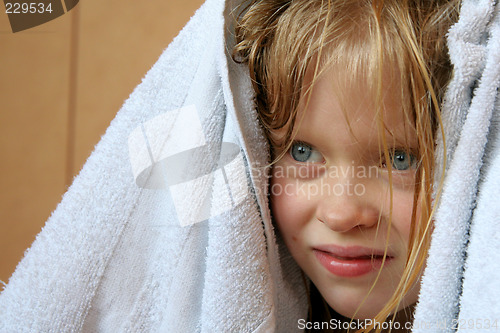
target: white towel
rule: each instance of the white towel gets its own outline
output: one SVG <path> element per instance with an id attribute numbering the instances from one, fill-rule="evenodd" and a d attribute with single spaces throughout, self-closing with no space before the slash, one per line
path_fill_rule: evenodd
<path id="1" fill-rule="evenodd" d="M 500 287 L 497 282 L 500 266 L 498 222 L 500 218 L 500 210 L 498 205 L 500 173 L 500 169 L 498 135 L 499 126 L 491 119 L 499 119 L 498 90 L 500 83 L 500 5 L 491 0 L 465 0 L 462 4 L 459 21 L 450 29 L 448 40 L 451 60 L 455 67 L 454 76 L 447 91 L 443 108 L 443 117 L 447 147 L 448 170 L 445 176 L 444 188 L 435 219 L 435 227 L 416 311 L 413 332 L 453 332 L 457 329 L 486 330 L 485 318 L 489 320 L 492 331 L 495 319 L 500 326 Z M 442 157 L 438 155 L 438 164 L 442 164 Z M 442 140 L 438 148 L 442 151 Z"/>
<path id="2" fill-rule="evenodd" d="M 280 259 L 267 202 L 267 164 L 269 160 L 268 146 L 257 120 L 247 68 L 231 61 L 233 10 L 231 1 L 208 0 L 168 48 L 126 102 L 18 267 L 0 296 L 0 332 L 267 332 L 272 331 L 291 332 L 297 330 L 297 320 L 308 316 L 303 281 L 295 263 L 285 250 Z"/>
<path id="3" fill-rule="evenodd" d="M 160 58 L 123 106 L 57 208 L 51 216 L 0 295 L 0 332 L 298 332 L 298 320 L 307 317 L 307 301 L 300 271 L 274 232 L 267 201 L 268 146 L 257 120 L 247 68 L 231 61 L 233 9 L 241 1 L 207 0 Z M 446 97 L 444 116 L 449 166 L 416 314 L 415 325 L 431 324 L 413 331 L 451 332 L 453 327 L 443 328 L 435 325 L 466 319 L 499 319 L 500 290 L 495 277 L 500 268 L 498 220 L 500 213 L 495 203 L 499 187 L 498 99 L 496 104 L 499 69 L 498 5 L 492 0 L 464 0 L 460 21 L 450 30 L 449 41 L 455 74 Z M 489 123 L 496 118 L 496 127 Z"/>

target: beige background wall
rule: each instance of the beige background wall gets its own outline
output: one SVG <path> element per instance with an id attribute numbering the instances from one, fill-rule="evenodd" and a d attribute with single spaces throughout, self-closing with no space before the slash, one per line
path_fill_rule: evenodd
<path id="1" fill-rule="evenodd" d="M 121 105 L 168 44 L 204 0 L 152 0 L 139 2 L 131 0 L 81 0 L 74 10 L 52 21 L 31 29 L 13 34 L 3 7 L 0 13 L 0 280 L 7 282 L 16 265 L 32 242 L 59 201 L 72 179 L 78 172 Z"/>

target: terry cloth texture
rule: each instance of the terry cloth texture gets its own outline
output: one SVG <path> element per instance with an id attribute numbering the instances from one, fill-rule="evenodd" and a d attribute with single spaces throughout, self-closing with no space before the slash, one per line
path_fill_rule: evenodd
<path id="1" fill-rule="evenodd" d="M 459 21 L 449 30 L 448 43 L 451 61 L 454 65 L 454 76 L 448 88 L 442 110 L 447 150 L 447 172 L 444 179 L 444 186 L 438 209 L 435 216 L 435 224 L 427 266 L 424 273 L 421 290 L 415 316 L 413 332 L 453 332 L 457 329 L 493 330 L 495 321 L 500 325 L 500 287 L 497 282 L 500 269 L 500 236 L 498 225 L 500 218 L 499 191 L 500 173 L 500 144 L 498 139 L 500 68 L 500 6 L 496 1 L 484 0 L 465 0 L 462 4 Z M 442 165 L 442 156 L 438 156 L 438 164 Z M 443 151 L 442 139 L 438 150 Z"/>

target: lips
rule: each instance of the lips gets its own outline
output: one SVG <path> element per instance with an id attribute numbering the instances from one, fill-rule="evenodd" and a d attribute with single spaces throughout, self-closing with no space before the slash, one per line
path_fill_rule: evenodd
<path id="1" fill-rule="evenodd" d="M 313 247 L 313 252 L 320 264 L 333 274 L 342 277 L 352 277 L 361 276 L 377 270 L 384 265 L 384 267 L 392 262 L 393 256 L 387 254 L 386 258 L 384 263 L 384 251 L 380 250 L 356 246 L 348 247 L 343 247 L 335 245 L 324 245 L 324 246 Z"/>

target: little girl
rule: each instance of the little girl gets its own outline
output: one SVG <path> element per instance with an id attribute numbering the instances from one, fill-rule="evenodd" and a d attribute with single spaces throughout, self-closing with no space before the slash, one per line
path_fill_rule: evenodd
<path id="1" fill-rule="evenodd" d="M 393 330 L 410 331 L 412 310 L 418 296 L 420 278 L 429 246 L 433 211 L 437 201 L 432 199 L 433 192 L 439 196 L 439 186 L 433 186 L 435 136 L 441 128 L 439 107 L 445 87 L 452 73 L 445 46 L 445 33 L 457 17 L 458 1 L 334 1 L 260 1 L 252 2 L 242 13 L 236 33 L 238 42 L 234 58 L 248 64 L 256 95 L 258 113 L 272 148 L 273 170 L 270 187 L 272 216 L 291 254 L 310 280 L 310 298 L 309 329 L 320 328 L 313 323 L 343 318 L 350 328 L 361 328 L 354 319 L 375 319 L 364 324 L 365 329 L 381 329 L 380 323 L 389 318 Z"/>

